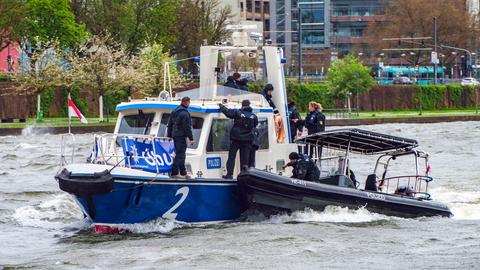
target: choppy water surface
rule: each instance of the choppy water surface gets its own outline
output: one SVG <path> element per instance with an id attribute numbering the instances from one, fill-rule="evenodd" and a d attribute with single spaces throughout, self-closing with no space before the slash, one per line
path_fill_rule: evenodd
<path id="1" fill-rule="evenodd" d="M 385 216 L 362 209 L 355 211 L 337 207 L 327 208 L 324 212 L 306 211 L 266 218 L 259 215 L 251 215 L 241 222 L 203 226 L 191 226 L 160 220 L 128 226 L 133 233 L 118 235 L 94 235 L 82 220 L 80 210 L 68 195 L 60 191 L 53 177 L 58 169 L 59 135 L 31 135 L 0 137 L 0 268 L 83 269 L 87 268 L 104 269 L 185 268 L 220 269 L 230 268 L 241 269 L 274 268 L 289 269 L 408 269 L 479 269 L 480 256 L 480 122 L 460 122 L 431 124 L 396 124 L 368 126 L 371 130 L 418 139 L 422 149 L 431 153 L 432 174 L 435 179 L 430 190 L 435 199 L 447 203 L 455 214 L 455 218 L 429 218 L 407 219 Z M 373 168 L 372 159 L 350 161 L 359 178 L 362 181 Z M 79 135 L 76 140 L 80 146 L 79 153 L 86 156 L 90 149 L 91 135 Z"/>

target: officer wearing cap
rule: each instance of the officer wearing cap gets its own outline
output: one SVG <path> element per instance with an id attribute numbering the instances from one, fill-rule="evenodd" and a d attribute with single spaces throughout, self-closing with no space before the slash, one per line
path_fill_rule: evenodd
<path id="1" fill-rule="evenodd" d="M 296 153 L 298 152 L 291 152 L 289 155 L 290 162 L 283 166 L 284 169 L 289 166 L 293 166 L 292 177 L 293 178 L 310 181 L 314 181 L 319 179 L 320 175 L 320 171 L 313 160 L 307 155 Z"/>
<path id="2" fill-rule="evenodd" d="M 278 114 L 279 112 L 274 103 L 272 99 L 272 93 L 274 89 L 273 85 L 269 83 L 265 87 L 262 91 L 261 93 L 265 98 L 271 107 L 272 107 L 273 111 L 274 114 Z"/>
<path id="3" fill-rule="evenodd" d="M 235 160 L 238 150 L 240 150 L 240 160 L 241 168 L 249 165 L 250 153 L 252 150 L 252 146 L 255 136 L 254 131 L 258 124 L 258 119 L 250 106 L 250 100 L 242 100 L 242 109 L 228 109 L 223 104 L 219 104 L 222 113 L 229 118 L 234 119 L 234 124 L 230 132 L 230 137 L 231 141 L 227 163 L 227 174 L 222 178 L 227 179 L 233 179 L 233 175 Z"/>

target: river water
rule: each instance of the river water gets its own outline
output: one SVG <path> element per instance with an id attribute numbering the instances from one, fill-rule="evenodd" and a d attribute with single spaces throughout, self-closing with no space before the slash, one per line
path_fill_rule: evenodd
<path id="1" fill-rule="evenodd" d="M 81 211 L 67 194 L 60 191 L 53 177 L 58 169 L 60 135 L 36 135 L 27 133 L 22 136 L 0 137 L 0 268 L 29 269 L 186 269 L 194 268 L 205 269 L 372 269 L 479 269 L 480 249 L 480 121 L 430 124 L 389 124 L 363 127 L 375 131 L 418 139 L 421 147 L 432 155 L 431 162 L 433 181 L 429 189 L 433 199 L 448 203 L 455 216 L 451 218 L 428 218 L 406 219 L 371 213 L 364 209 L 356 210 L 334 207 L 318 212 L 308 210 L 266 218 L 259 215 L 251 215 L 238 222 L 213 225 L 193 226 L 160 220 L 130 226 L 131 233 L 119 235 L 95 235 L 82 219 Z M 351 165 L 361 182 L 373 168 L 372 158 L 351 161 Z M 79 155 L 86 156 L 89 152 L 92 135 L 78 135 Z"/>

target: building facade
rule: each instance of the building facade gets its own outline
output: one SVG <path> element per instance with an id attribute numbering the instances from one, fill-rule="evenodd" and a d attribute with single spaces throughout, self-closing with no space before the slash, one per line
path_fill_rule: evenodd
<path id="1" fill-rule="evenodd" d="M 366 40 L 362 38 L 369 22 L 373 21 L 384 20 L 383 11 L 386 0 L 270 0 L 270 20 L 271 38 L 273 43 L 283 47 L 289 64 L 288 72 L 291 76 L 294 73 L 298 74 L 299 54 L 300 49 L 303 55 L 302 66 L 303 74 L 322 74 L 329 65 L 332 60 L 355 49 L 367 50 L 366 45 Z M 301 34 L 301 48 L 297 45 Z"/>

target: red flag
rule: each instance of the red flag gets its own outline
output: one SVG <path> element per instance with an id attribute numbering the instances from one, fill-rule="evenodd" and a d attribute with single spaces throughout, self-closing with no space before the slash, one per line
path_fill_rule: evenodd
<path id="1" fill-rule="evenodd" d="M 87 119 L 86 119 L 73 102 L 69 96 L 68 101 L 68 115 L 69 117 L 74 116 L 78 117 L 81 122 L 86 124 L 87 123 L 88 123 Z"/>

